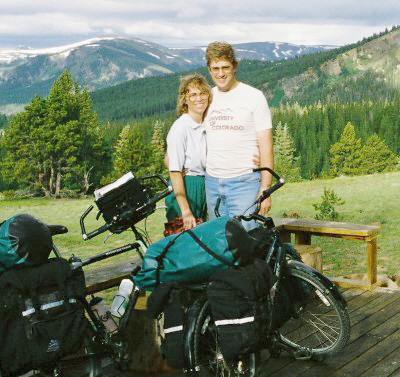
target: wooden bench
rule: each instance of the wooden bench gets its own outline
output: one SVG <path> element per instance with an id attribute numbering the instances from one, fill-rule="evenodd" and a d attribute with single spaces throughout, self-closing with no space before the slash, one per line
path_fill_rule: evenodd
<path id="1" fill-rule="evenodd" d="M 274 218 L 275 224 L 280 231 L 281 237 L 284 242 L 290 242 L 292 232 L 295 236 L 295 247 L 302 245 L 311 245 L 311 236 L 318 236 L 331 237 L 349 240 L 360 240 L 366 243 L 367 265 L 367 281 L 341 278 L 330 278 L 336 284 L 342 287 L 362 287 L 371 289 L 377 280 L 377 246 L 376 237 L 380 230 L 380 225 L 367 225 L 328 221 L 323 221 L 311 219 Z"/>
<path id="2" fill-rule="evenodd" d="M 131 261 L 125 261 L 113 263 L 110 264 L 105 267 L 84 270 L 87 289 L 87 294 L 93 294 L 119 285 L 122 279 L 127 278 L 136 266 L 139 261 L 135 259 Z"/>

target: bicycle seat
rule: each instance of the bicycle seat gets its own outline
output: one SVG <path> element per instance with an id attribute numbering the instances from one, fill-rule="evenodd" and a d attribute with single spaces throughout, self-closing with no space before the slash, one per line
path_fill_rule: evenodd
<path id="1" fill-rule="evenodd" d="M 68 228 L 64 226 L 60 225 L 47 225 L 48 228 L 52 236 L 54 235 L 63 234 L 68 232 Z"/>

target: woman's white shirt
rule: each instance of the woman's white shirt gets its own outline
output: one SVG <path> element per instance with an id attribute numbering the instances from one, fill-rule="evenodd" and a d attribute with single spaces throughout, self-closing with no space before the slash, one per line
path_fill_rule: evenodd
<path id="1" fill-rule="evenodd" d="M 167 137 L 167 151 L 169 162 L 169 171 L 182 171 L 187 168 L 186 175 L 205 175 L 206 151 L 206 138 L 204 125 L 201 123 L 197 123 L 187 114 L 183 114 L 174 122 L 169 131 Z"/>

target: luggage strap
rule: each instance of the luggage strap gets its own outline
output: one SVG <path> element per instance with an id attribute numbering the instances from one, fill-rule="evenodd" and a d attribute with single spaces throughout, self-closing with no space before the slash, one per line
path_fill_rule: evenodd
<path id="1" fill-rule="evenodd" d="M 185 231 L 193 238 L 196 242 L 200 246 L 208 253 L 216 259 L 223 263 L 224 264 L 230 267 L 234 267 L 234 263 L 232 263 L 228 261 L 213 251 L 198 238 L 197 235 L 190 230 Z"/>
<path id="2" fill-rule="evenodd" d="M 213 257 L 218 260 L 222 263 L 230 267 L 234 267 L 235 265 L 214 252 L 208 246 L 202 242 L 192 230 L 186 230 L 178 235 L 173 239 L 169 242 L 161 254 L 155 258 L 158 264 L 156 271 L 156 286 L 160 285 L 160 272 L 163 267 L 163 260 L 165 256 L 168 252 L 171 247 L 179 237 L 186 233 L 190 235 L 197 244 L 204 250 Z"/>

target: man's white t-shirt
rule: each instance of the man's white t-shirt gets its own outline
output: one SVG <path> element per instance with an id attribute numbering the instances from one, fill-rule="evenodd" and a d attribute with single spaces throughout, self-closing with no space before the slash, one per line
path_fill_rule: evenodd
<path id="1" fill-rule="evenodd" d="M 256 132 L 272 128 L 271 115 L 266 98 L 260 90 L 240 82 L 235 88 L 225 92 L 219 91 L 217 87 L 213 87 L 213 98 L 204 122 L 206 131 L 207 149 L 206 171 L 211 176 L 219 178 L 232 178 L 251 173 L 254 166 L 254 155 L 259 155 L 258 142 Z"/>

